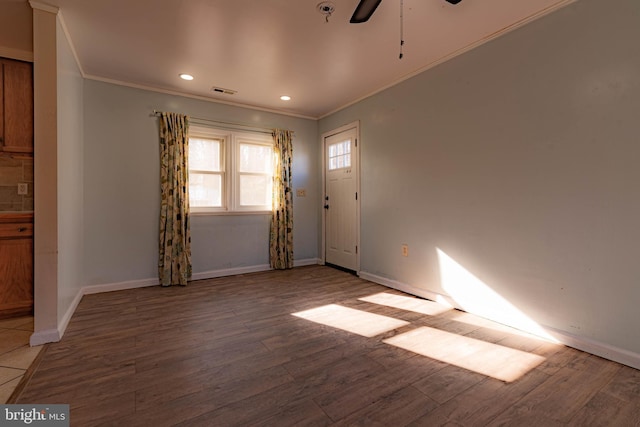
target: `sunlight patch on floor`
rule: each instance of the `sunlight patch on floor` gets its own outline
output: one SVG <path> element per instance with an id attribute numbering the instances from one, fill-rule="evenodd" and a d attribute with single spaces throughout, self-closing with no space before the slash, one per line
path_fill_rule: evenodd
<path id="1" fill-rule="evenodd" d="M 368 337 L 372 337 L 409 324 L 408 322 L 385 316 L 375 314 L 334 304 L 331 304 L 300 312 L 293 314 L 294 316 L 363 336 Z"/>
<path id="2" fill-rule="evenodd" d="M 381 292 L 376 294 L 361 298 L 359 300 L 376 304 L 428 315 L 435 316 L 451 310 L 451 307 L 440 304 L 436 302 L 418 298 L 394 294 L 385 292 Z"/>
<path id="3" fill-rule="evenodd" d="M 558 342 L 546 332 L 543 328 L 508 301 L 440 249 L 436 248 L 438 255 L 442 287 L 465 311 L 499 322 L 544 338 L 552 342 Z"/>
<path id="4" fill-rule="evenodd" d="M 545 358 L 541 356 L 467 337 L 428 327 L 422 327 L 384 340 L 385 343 L 434 359 L 507 382 L 513 382 L 543 362 Z"/>

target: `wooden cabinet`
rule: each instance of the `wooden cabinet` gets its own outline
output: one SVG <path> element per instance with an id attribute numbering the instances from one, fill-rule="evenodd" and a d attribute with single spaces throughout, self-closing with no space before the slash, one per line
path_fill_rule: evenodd
<path id="1" fill-rule="evenodd" d="M 32 313 L 33 309 L 33 214 L 21 214 L 0 214 L 0 318 Z"/>
<path id="2" fill-rule="evenodd" d="M 19 153 L 33 153 L 34 130 L 33 125 L 33 72 L 31 63 L 0 58 L 0 150 L 4 152 Z"/>

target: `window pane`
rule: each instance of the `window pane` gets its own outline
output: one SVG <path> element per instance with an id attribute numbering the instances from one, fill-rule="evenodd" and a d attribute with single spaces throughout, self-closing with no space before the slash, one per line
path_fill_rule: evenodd
<path id="1" fill-rule="evenodd" d="M 189 168 L 191 169 L 207 171 L 221 171 L 221 149 L 222 145 L 221 140 L 196 138 L 189 138 Z"/>
<path id="2" fill-rule="evenodd" d="M 339 143 L 333 144 L 329 146 L 329 170 L 332 170 L 351 167 L 351 141 L 347 140 Z"/>
<path id="3" fill-rule="evenodd" d="M 222 207 L 222 176 L 219 174 L 212 174 L 190 173 L 189 176 L 189 189 L 190 207 Z"/>
<path id="4" fill-rule="evenodd" d="M 271 206 L 271 177 L 264 175 L 240 175 L 240 206 Z"/>
<path id="5" fill-rule="evenodd" d="M 239 170 L 240 172 L 263 173 L 272 174 L 272 162 L 273 150 L 271 146 L 252 144 L 240 144 L 240 155 Z"/>

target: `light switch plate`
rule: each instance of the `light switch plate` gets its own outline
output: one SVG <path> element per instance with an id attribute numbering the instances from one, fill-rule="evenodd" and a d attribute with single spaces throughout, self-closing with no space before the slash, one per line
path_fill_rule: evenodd
<path id="1" fill-rule="evenodd" d="M 306 190 L 304 189 L 297 189 L 296 192 L 296 196 L 299 197 L 306 197 Z"/>

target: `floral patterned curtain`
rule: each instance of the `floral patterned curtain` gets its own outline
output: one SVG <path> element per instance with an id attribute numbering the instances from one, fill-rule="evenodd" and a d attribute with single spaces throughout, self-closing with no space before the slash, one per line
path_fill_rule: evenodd
<path id="1" fill-rule="evenodd" d="M 180 114 L 162 112 L 160 116 L 160 144 L 161 196 L 159 245 L 159 262 L 158 269 L 161 286 L 180 285 L 186 285 L 192 273 L 189 205 L 188 188 L 188 117 Z"/>
<path id="2" fill-rule="evenodd" d="M 293 268 L 293 209 L 291 168 L 292 160 L 292 131 L 276 129 L 273 133 L 274 141 L 274 155 L 275 159 L 273 187 L 273 211 L 270 232 L 270 266 L 275 269 L 284 269 Z"/>

